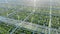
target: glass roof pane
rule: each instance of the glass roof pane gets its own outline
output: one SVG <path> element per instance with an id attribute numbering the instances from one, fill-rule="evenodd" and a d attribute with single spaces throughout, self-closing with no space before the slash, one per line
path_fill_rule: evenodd
<path id="1" fill-rule="evenodd" d="M 0 33 L 2 34 L 6 33 L 5 34 L 8 32 L 8 34 L 10 34 L 12 31 L 12 34 L 33 34 L 31 33 L 38 34 L 57 34 L 58 33 L 59 34 L 60 30 L 60 0 L 0 0 Z M 10 23 L 11 21 L 11 25 Z M 20 28 L 21 26 L 21 30 Z M 9 23 L 6 23 L 7 22 Z M 15 25 L 12 25 L 13 24 Z M 16 30 L 16 31 L 15 32 L 15 30 Z"/>

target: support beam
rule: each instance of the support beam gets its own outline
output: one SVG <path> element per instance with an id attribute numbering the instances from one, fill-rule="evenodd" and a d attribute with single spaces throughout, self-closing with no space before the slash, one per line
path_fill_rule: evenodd
<path id="1" fill-rule="evenodd" d="M 12 34 L 16 31 L 16 30 L 18 27 L 18 26 L 9 33 Z"/>

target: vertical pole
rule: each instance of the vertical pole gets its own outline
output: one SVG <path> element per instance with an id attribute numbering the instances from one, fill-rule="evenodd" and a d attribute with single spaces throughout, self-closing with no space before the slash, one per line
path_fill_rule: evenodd
<path id="1" fill-rule="evenodd" d="M 33 12 L 37 11 L 35 10 L 36 4 L 36 0 L 34 0 L 34 7 Z M 34 34 L 34 30 L 33 33 Z"/>
<path id="2" fill-rule="evenodd" d="M 47 29 L 46 27 L 45 34 L 47 34 Z"/>
<path id="3" fill-rule="evenodd" d="M 19 15 L 17 14 L 18 21 L 20 19 Z"/>
<path id="4" fill-rule="evenodd" d="M 8 1 L 6 0 L 5 1 L 8 5 Z M 8 11 L 7 13 L 7 18 L 8 16 Z M 8 7 L 8 6 L 7 5 L 7 7 Z M 7 10 L 7 9 L 6 8 L 6 10 Z"/>
<path id="5" fill-rule="evenodd" d="M 34 7 L 33 11 L 35 12 L 36 2 L 36 0 L 34 0 Z"/>
<path id="6" fill-rule="evenodd" d="M 7 13 L 7 18 L 8 16 L 8 11 Z"/>
<path id="7" fill-rule="evenodd" d="M 58 31 L 56 29 L 56 34 L 58 34 Z"/>
<path id="8" fill-rule="evenodd" d="M 51 1 L 53 0 L 50 0 L 50 16 L 49 27 L 49 34 L 51 34 L 51 28 L 50 30 L 51 26 L 51 19 L 52 15 L 51 17 L 52 12 L 51 14 L 52 8 L 52 7 L 51 3 L 52 5 Z"/>
<path id="9" fill-rule="evenodd" d="M 34 34 L 34 30 L 33 33 L 31 34 Z"/>

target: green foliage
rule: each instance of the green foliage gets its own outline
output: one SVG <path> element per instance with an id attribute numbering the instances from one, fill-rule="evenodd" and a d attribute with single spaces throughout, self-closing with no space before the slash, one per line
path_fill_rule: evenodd
<path id="1" fill-rule="evenodd" d="M 38 25 L 47 26 L 48 27 L 49 26 L 49 20 L 50 20 L 49 12 L 51 11 L 48 9 L 47 8 L 36 8 L 35 10 L 37 11 L 33 14 L 31 16 L 29 16 L 30 14 L 33 11 L 34 8 L 33 7 L 24 7 L 24 8 L 22 6 L 20 7 L 20 6 L 17 6 L 16 9 L 15 8 L 10 8 L 7 10 L 3 8 L 0 8 L 0 11 L 2 11 L 2 12 L 0 12 L 0 16 L 6 16 L 7 17 L 7 15 L 13 12 L 18 10 L 19 12 L 17 12 L 9 16 L 8 16 L 8 18 L 15 19 L 15 20 L 22 20 L 23 21 L 27 16 L 29 16 L 28 18 L 25 20 L 26 22 L 32 22 L 32 23 L 38 24 Z M 60 10 L 52 10 L 52 21 L 51 22 L 52 22 L 52 28 L 57 28 L 57 29 L 60 27 L 60 16 L 57 16 L 58 15 L 60 14 Z M 6 34 L 7 32 L 10 33 L 10 31 L 14 28 L 14 26 L 10 25 L 7 26 L 7 24 L 4 23 L 0 23 L 0 31 L 1 31 L 0 34 Z M 20 33 L 31 34 L 32 32 L 27 30 L 29 30 L 17 29 L 14 33 L 14 34 L 20 34 Z M 18 9 L 23 8 L 23 10 L 18 10 Z M 56 14 L 56 16 L 54 15 L 53 14 Z M 4 11 L 2 11 L 3 9 Z"/>

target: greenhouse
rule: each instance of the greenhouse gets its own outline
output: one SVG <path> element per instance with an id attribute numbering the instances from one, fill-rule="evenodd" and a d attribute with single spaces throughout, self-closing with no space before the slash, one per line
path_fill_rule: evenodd
<path id="1" fill-rule="evenodd" d="M 60 0 L 0 0 L 0 34 L 60 34 L 60 1 L 59 3 Z"/>

